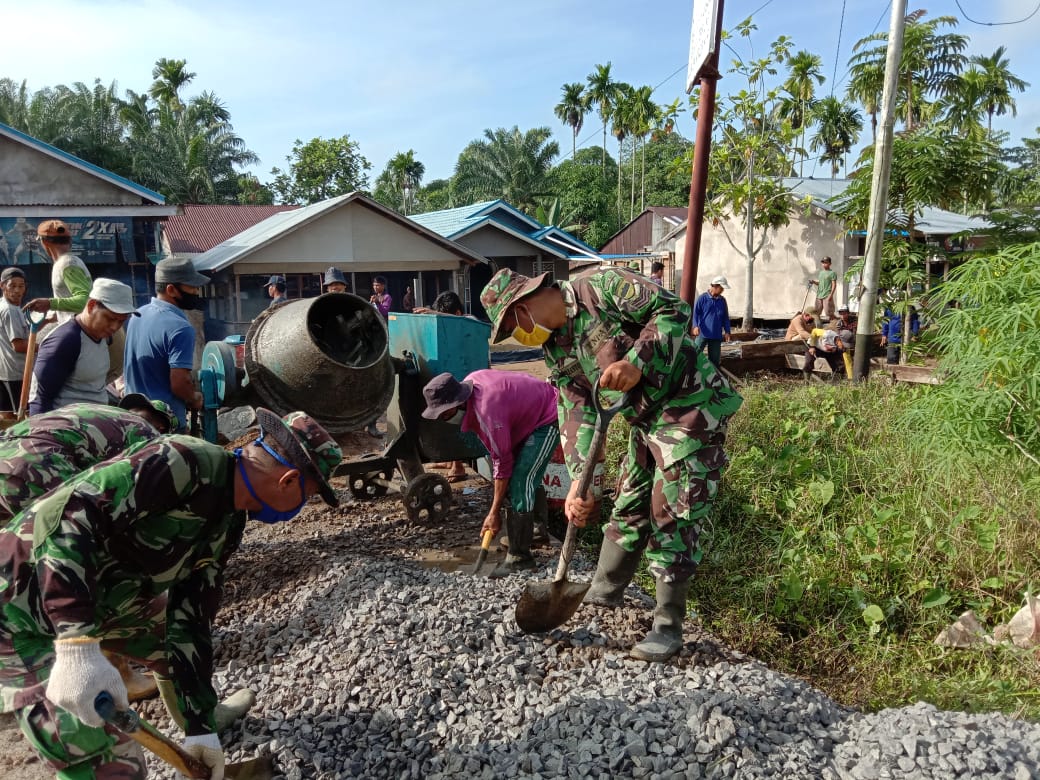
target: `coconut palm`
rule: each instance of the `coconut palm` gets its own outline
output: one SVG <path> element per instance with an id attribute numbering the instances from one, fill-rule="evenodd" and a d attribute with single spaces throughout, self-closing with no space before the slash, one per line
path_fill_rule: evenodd
<path id="1" fill-rule="evenodd" d="M 846 91 L 846 98 L 860 104 L 869 115 L 871 122 L 872 142 L 876 140 L 876 134 L 884 81 L 884 65 L 876 63 L 864 63 L 851 70 L 849 82 Z"/>
<path id="2" fill-rule="evenodd" d="M 616 83 L 615 88 L 615 95 L 613 109 L 610 116 L 611 130 L 618 143 L 618 158 L 617 199 L 616 203 L 620 228 L 621 221 L 621 187 L 623 166 L 622 161 L 622 149 L 624 140 L 633 133 L 633 105 L 634 91 L 632 87 L 626 83 Z M 631 159 L 634 163 L 634 153 Z"/>
<path id="3" fill-rule="evenodd" d="M 551 141 L 552 131 L 547 127 L 540 127 L 522 132 L 515 126 L 509 130 L 502 128 L 485 130 L 483 139 L 473 141 L 459 154 L 452 186 L 456 201 L 463 203 L 483 198 L 502 198 L 517 208 L 532 215 L 537 207 L 539 198 L 549 194 L 548 175 L 554 159 L 559 153 L 558 143 Z"/>
<path id="4" fill-rule="evenodd" d="M 924 21 L 924 11 L 916 11 L 906 17 L 903 48 L 900 64 L 895 108 L 903 116 L 906 129 L 911 130 L 933 112 L 932 99 L 942 99 L 958 87 L 958 76 L 967 61 L 963 53 L 968 44 L 967 36 L 952 32 L 940 33 L 940 27 L 956 27 L 958 20 L 952 16 L 941 16 Z M 850 94 L 853 82 L 874 79 L 880 71 L 882 81 L 887 50 L 888 32 L 879 32 L 858 41 L 853 48 L 854 53 L 849 62 L 851 74 Z"/>
<path id="5" fill-rule="evenodd" d="M 407 215 L 413 198 L 420 186 L 425 170 L 424 164 L 415 158 L 414 150 L 410 149 L 406 152 L 396 154 L 389 162 L 387 167 L 392 174 L 397 189 L 400 194 L 402 213 Z"/>
<path id="6" fill-rule="evenodd" d="M 825 78 L 821 72 L 822 62 L 821 57 L 803 49 L 787 59 L 788 75 L 782 86 L 791 98 L 783 104 L 786 117 L 790 119 L 793 128 L 801 130 L 801 146 L 804 150 L 805 129 L 811 117 L 810 109 L 815 98 L 815 86 L 825 83 Z M 799 164 L 799 176 L 804 174 L 804 151 Z"/>
<path id="7" fill-rule="evenodd" d="M 992 119 L 994 114 L 1001 116 L 1010 112 L 1013 117 L 1017 115 L 1016 104 L 1011 95 L 1012 91 L 1022 92 L 1029 86 L 1027 82 L 1011 73 L 1008 67 L 1010 62 L 1005 58 L 1006 48 L 1000 45 L 991 56 L 973 56 L 971 61 L 979 70 L 982 75 L 984 105 L 988 120 L 987 129 L 992 134 Z"/>
<path id="8" fill-rule="evenodd" d="M 641 212 L 645 207 L 645 186 L 643 181 L 645 173 L 645 146 L 647 137 L 656 126 L 661 114 L 661 109 L 652 99 L 653 88 L 645 84 L 634 91 L 631 98 L 629 119 L 631 120 L 632 131 L 639 144 L 641 155 L 640 184 L 641 194 Z M 632 192 L 630 202 L 630 220 L 633 216 L 634 204 L 634 155 L 633 153 L 632 180 Z"/>
<path id="9" fill-rule="evenodd" d="M 863 126 L 862 114 L 855 108 L 844 104 L 835 96 L 829 96 L 816 102 L 812 109 L 812 115 L 817 125 L 817 130 L 810 142 L 810 149 L 821 152 L 820 162 L 830 162 L 832 179 L 836 177 L 840 166 L 844 166 L 846 155 L 857 142 Z"/>
<path id="10" fill-rule="evenodd" d="M 587 80 L 588 90 L 586 94 L 590 106 L 594 104 L 598 107 L 599 116 L 603 124 L 603 141 L 601 157 L 601 171 L 605 174 L 606 166 L 606 139 L 607 129 L 617 97 L 617 83 L 611 77 L 611 62 L 608 61 L 606 65 L 596 65 L 594 72 L 588 75 Z"/>
<path id="11" fill-rule="evenodd" d="M 563 84 L 561 101 L 554 108 L 555 116 L 572 129 L 572 160 L 576 155 L 576 139 L 583 125 L 585 115 L 590 106 L 588 98 L 584 91 L 584 85 L 580 83 Z"/>

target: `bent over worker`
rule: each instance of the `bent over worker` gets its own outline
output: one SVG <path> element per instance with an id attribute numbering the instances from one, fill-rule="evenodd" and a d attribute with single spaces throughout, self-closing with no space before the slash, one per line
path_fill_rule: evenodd
<path id="1" fill-rule="evenodd" d="M 544 526 L 547 512 L 544 491 L 540 486 L 546 469 L 559 440 L 557 421 L 558 392 L 552 385 L 520 372 L 485 369 L 469 373 L 461 383 L 449 373 L 443 373 L 433 378 L 423 390 L 427 405 L 422 414 L 428 419 L 458 420 L 464 432 L 474 432 L 487 449 L 491 459 L 494 488 L 492 504 L 480 530 L 500 532 L 504 513 L 509 543 L 508 553 L 504 562 L 491 573 L 494 578 L 536 567 L 531 548 L 536 523 Z"/>
<path id="2" fill-rule="evenodd" d="M 104 723 L 93 707 L 98 694 L 109 693 L 119 708 L 127 707 L 127 689 L 102 649 L 131 657 L 172 678 L 187 735 L 183 746 L 212 769 L 211 778 L 223 777 L 224 756 L 215 729 L 216 694 L 211 680 L 213 661 L 211 626 L 218 607 L 225 565 L 240 541 L 247 515 L 267 523 L 292 519 L 315 492 L 331 505 L 339 503 L 327 479 L 342 454 L 330 436 L 310 418 L 296 412 L 283 420 L 268 410 L 257 409 L 260 437 L 233 453 L 188 436 L 166 436 L 89 469 L 34 503 L 0 532 L 0 710 L 14 713 L 23 733 L 43 759 L 67 777 L 144 778 L 144 757 L 134 741 Z"/>
<path id="3" fill-rule="evenodd" d="M 626 270 L 610 267 L 551 284 L 546 273 L 532 279 L 505 268 L 492 277 L 480 298 L 492 322 L 494 341 L 510 336 L 527 346 L 542 345 L 553 381 L 560 389 L 560 429 L 565 459 L 573 483 L 564 505 L 568 521 L 582 527 L 593 515 L 594 500 L 576 496 L 581 470 L 594 467 L 589 450 L 596 418 L 593 394 L 603 389 L 629 392 L 629 401 L 621 413 L 631 425 L 627 454 L 621 465 L 613 512 L 605 530 L 594 582 L 584 601 L 618 607 L 645 550 L 657 587 L 652 631 L 630 651 L 633 657 L 647 661 L 665 661 L 680 651 L 689 581 L 702 557 L 698 542 L 702 521 L 710 511 L 727 458 L 723 450 L 727 419 L 738 410 L 743 400 L 698 349 L 689 333 L 690 307 L 673 294 Z"/>

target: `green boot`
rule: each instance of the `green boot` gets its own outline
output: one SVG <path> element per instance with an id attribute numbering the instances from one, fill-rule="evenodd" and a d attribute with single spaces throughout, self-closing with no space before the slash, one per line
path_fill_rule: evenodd
<path id="1" fill-rule="evenodd" d="M 630 656 L 635 659 L 650 662 L 664 662 L 676 655 L 682 647 L 682 625 L 687 609 L 686 601 L 689 587 L 689 580 L 669 583 L 658 577 L 653 627 L 650 633 L 630 650 Z"/>
<path id="2" fill-rule="evenodd" d="M 226 729 L 248 712 L 255 702 L 256 696 L 251 689 L 240 689 L 232 694 L 222 702 L 217 705 L 214 712 L 216 727 L 218 733 Z M 185 719 L 179 708 L 176 691 L 172 680 L 155 675 L 155 679 L 157 684 L 161 700 L 174 723 L 183 731 L 186 723 Z"/>
<path id="3" fill-rule="evenodd" d="M 536 568 L 536 563 L 530 549 L 532 541 L 535 512 L 519 513 L 511 508 L 504 509 L 506 530 L 509 538 L 509 547 L 504 562 L 494 569 L 488 577 L 495 578 L 505 577 L 523 570 L 528 570 Z"/>
<path id="4" fill-rule="evenodd" d="M 642 555 L 642 549 L 631 552 L 627 551 L 604 536 L 602 542 L 596 570 L 589 590 L 583 600 L 584 603 L 607 607 L 620 607 L 623 603 L 624 591 L 633 578 Z"/>

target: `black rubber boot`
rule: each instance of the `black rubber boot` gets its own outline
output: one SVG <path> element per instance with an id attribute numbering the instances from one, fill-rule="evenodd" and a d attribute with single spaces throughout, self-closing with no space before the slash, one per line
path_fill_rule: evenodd
<path id="1" fill-rule="evenodd" d="M 682 626 L 687 610 L 686 602 L 690 580 L 668 583 L 659 578 L 657 582 L 656 604 L 652 631 L 630 651 L 630 656 L 635 659 L 650 662 L 664 662 L 676 655 L 682 647 Z"/>
<path id="2" fill-rule="evenodd" d="M 535 493 L 535 499 L 534 518 L 532 542 L 536 544 L 543 544 L 552 540 L 551 536 L 548 529 L 548 505 L 547 496 L 543 487 L 537 487 Z"/>
<path id="3" fill-rule="evenodd" d="M 523 570 L 529 570 L 536 567 L 536 563 L 530 549 L 533 535 L 533 526 L 535 519 L 535 512 L 529 512 L 521 514 L 509 507 L 505 512 L 505 523 L 509 541 L 508 551 L 503 563 L 494 569 L 489 576 L 495 578 L 507 576 Z"/>
<path id="4" fill-rule="evenodd" d="M 632 580 L 642 555 L 642 549 L 631 552 L 627 551 L 604 536 L 602 542 L 596 570 L 589 590 L 583 600 L 584 603 L 607 607 L 620 607 L 623 603 L 624 590 Z"/>

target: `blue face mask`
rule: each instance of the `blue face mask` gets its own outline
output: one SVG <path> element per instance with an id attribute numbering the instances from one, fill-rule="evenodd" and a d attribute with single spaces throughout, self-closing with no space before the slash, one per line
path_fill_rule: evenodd
<path id="1" fill-rule="evenodd" d="M 287 511 L 281 511 L 277 510 L 265 502 L 257 494 L 252 487 L 241 457 L 243 448 L 237 448 L 233 453 L 236 458 L 237 464 L 245 486 L 250 495 L 261 504 L 261 509 L 257 511 L 250 511 L 249 515 L 251 519 L 270 524 L 289 521 L 299 514 L 306 502 L 305 479 L 301 471 L 300 476 L 301 502 L 294 508 Z M 261 447 L 281 464 L 291 469 L 297 468 L 289 463 L 263 441 L 263 434 L 252 443 Z"/>

